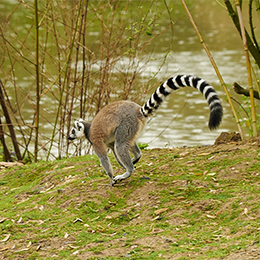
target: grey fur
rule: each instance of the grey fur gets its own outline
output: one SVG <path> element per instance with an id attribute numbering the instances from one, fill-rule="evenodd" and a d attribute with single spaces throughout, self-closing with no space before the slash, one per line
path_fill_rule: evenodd
<path id="1" fill-rule="evenodd" d="M 135 141 L 140 135 L 146 123 L 148 117 L 158 108 L 165 98 L 175 90 L 187 86 L 196 88 L 203 94 L 206 99 L 210 109 L 209 129 L 216 129 L 220 124 L 223 113 L 222 105 L 213 87 L 202 79 L 191 76 L 179 75 L 166 81 L 161 86 L 157 88 L 150 98 L 142 107 L 135 103 L 130 101 L 120 101 L 109 104 L 99 111 L 91 124 L 81 119 L 76 120 L 68 138 L 69 140 L 73 140 L 77 138 L 87 138 L 93 146 L 95 152 L 99 158 L 101 163 L 107 174 L 111 180 L 112 187 L 116 182 L 130 177 L 134 170 L 134 164 L 138 162 L 142 155 L 140 150 Z M 126 169 L 125 174 L 114 176 L 112 167 L 109 159 L 107 155 L 107 147 L 112 150 L 116 159 L 120 166 Z M 131 160 L 130 151 L 134 156 Z"/>

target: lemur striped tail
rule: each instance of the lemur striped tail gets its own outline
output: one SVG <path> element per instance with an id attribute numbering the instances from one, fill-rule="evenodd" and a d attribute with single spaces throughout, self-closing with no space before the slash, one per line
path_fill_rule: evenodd
<path id="1" fill-rule="evenodd" d="M 220 101 L 214 88 L 201 78 L 191 76 L 183 75 L 178 75 L 167 80 L 159 87 L 155 91 L 147 102 L 141 107 L 141 111 L 146 118 L 155 110 L 160 106 L 163 101 L 165 97 L 172 93 L 173 91 L 177 90 L 182 87 L 187 87 L 185 86 L 193 87 L 199 90 L 204 96 L 209 106 L 210 110 L 210 116 L 208 125 L 210 130 L 216 129 L 220 125 L 223 113 L 223 109 Z"/>

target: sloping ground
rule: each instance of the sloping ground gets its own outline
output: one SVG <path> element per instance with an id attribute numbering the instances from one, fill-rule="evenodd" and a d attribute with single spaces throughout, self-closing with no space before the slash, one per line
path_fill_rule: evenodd
<path id="1" fill-rule="evenodd" d="M 260 138 L 254 138 L 243 144 L 236 142 L 226 143 L 214 146 L 202 147 L 146 150 L 132 177 L 113 187 L 108 186 L 109 182 L 96 156 L 85 156 L 47 163 L 46 162 L 0 170 L 0 259 L 227 259 L 260 259 L 260 207 L 259 203 L 260 193 Z M 115 167 L 115 173 L 120 174 L 122 170 Z"/>

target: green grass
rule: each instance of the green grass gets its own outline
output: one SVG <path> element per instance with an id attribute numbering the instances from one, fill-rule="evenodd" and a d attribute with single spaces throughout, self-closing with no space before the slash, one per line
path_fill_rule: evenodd
<path id="1" fill-rule="evenodd" d="M 7 259 L 21 258 L 34 259 L 159 259 L 169 258 L 174 255 L 179 259 L 218 259 L 253 244 L 259 245 L 259 215 L 260 211 L 259 200 L 260 193 L 259 184 L 259 160 L 256 149 L 248 149 L 245 156 L 240 149 L 232 150 L 232 159 L 228 157 L 225 150 L 212 154 L 210 148 L 190 148 L 191 153 L 181 158 L 179 150 L 143 150 L 144 155 L 132 177 L 114 187 L 108 186 L 109 181 L 96 156 L 85 156 L 50 162 L 42 162 L 0 171 L 0 220 L 6 218 L 0 224 L 0 241 L 10 234 L 9 239 L 0 245 L 0 250 L 7 246 L 11 247 L 0 252 Z M 111 158 L 114 165 L 116 160 Z"/>

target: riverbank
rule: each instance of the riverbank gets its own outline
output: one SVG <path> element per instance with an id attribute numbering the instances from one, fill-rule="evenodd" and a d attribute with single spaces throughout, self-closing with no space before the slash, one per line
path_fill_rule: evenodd
<path id="1" fill-rule="evenodd" d="M 0 243 L 0 259 L 228 259 L 260 259 L 260 225 L 259 221 L 260 209 L 259 201 L 260 197 L 260 137 L 251 139 L 245 143 L 229 140 L 219 145 L 184 148 L 143 150 L 143 156 L 131 177 L 113 187 L 109 187 L 109 180 L 105 174 L 96 156 L 84 156 L 50 162 L 42 162 L 0 170 Z M 111 156 L 115 174 L 123 172 Z"/>

